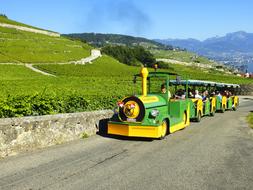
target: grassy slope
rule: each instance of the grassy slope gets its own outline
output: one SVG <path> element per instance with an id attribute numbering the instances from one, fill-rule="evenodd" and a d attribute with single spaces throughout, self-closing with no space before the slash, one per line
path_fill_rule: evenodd
<path id="1" fill-rule="evenodd" d="M 250 113 L 247 118 L 249 125 L 253 130 L 253 113 Z"/>
<path id="2" fill-rule="evenodd" d="M 90 46 L 84 43 L 77 41 L 72 41 L 63 37 L 53 37 L 41 34 L 37 34 L 29 32 L 20 31 L 13 29 L 11 29 L 0 27 L 0 63 L 12 62 L 17 63 L 21 62 L 26 63 L 39 63 L 62 62 L 66 62 L 80 59 L 89 56 L 91 48 Z"/>
<path id="3" fill-rule="evenodd" d="M 155 56 L 157 58 L 164 58 L 171 59 L 184 62 L 195 62 L 193 61 L 199 62 L 205 64 L 211 64 L 212 62 L 207 59 L 207 58 L 200 56 L 196 58 L 196 54 L 191 52 L 186 51 L 182 51 L 164 50 L 152 50 L 152 52 Z"/>
<path id="4" fill-rule="evenodd" d="M 188 67 L 181 65 L 173 64 L 169 64 L 171 71 L 175 72 L 185 78 L 191 79 L 206 80 L 218 82 L 230 83 L 243 84 L 249 84 L 253 82 L 253 80 L 251 79 L 247 79 L 243 78 L 233 75 L 227 75 L 222 72 L 210 69 L 202 69 L 200 68 L 196 69 L 196 67 Z"/>

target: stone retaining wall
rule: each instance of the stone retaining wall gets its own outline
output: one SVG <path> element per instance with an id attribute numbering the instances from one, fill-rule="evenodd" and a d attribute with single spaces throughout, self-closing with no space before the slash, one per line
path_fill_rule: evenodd
<path id="1" fill-rule="evenodd" d="M 42 116 L 29 117 L 17 118 L 12 118 L 0 119 L 0 158 L 10 155 L 14 155 L 18 153 L 37 148 L 41 148 L 66 142 L 78 139 L 92 135 L 97 132 L 100 120 L 111 117 L 113 113 L 109 110 L 103 110 L 105 111 L 84 112 L 80 113 L 62 114 Z"/>
<path id="2" fill-rule="evenodd" d="M 44 34 L 49 36 L 60 37 L 60 34 L 59 33 L 51 32 L 43 30 L 36 29 L 23 26 L 11 25 L 13 24 L 0 23 L 1 28 L 2 27 L 9 28 L 13 28 L 19 30 L 30 32 Z"/>
<path id="3" fill-rule="evenodd" d="M 242 95 L 253 95 L 253 84 L 246 84 L 244 85 L 240 85 L 240 87 L 239 94 Z"/>

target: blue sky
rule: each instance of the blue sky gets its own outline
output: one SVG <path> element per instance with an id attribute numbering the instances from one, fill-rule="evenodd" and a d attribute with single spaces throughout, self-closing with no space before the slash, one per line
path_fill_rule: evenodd
<path id="1" fill-rule="evenodd" d="M 115 33 L 126 34 L 151 38 L 194 38 L 202 40 L 206 38 L 216 36 L 221 36 L 227 33 L 242 30 L 249 32 L 253 32 L 253 0 L 0 0 L 0 12 L 5 14 L 12 19 L 35 26 L 64 33 L 96 32 L 107 33 Z"/>

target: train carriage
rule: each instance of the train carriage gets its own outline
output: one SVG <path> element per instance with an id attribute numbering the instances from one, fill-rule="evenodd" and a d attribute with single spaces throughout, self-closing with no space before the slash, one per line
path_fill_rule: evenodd
<path id="1" fill-rule="evenodd" d="M 217 111 L 221 111 L 223 113 L 227 110 L 236 110 L 239 104 L 239 99 L 236 95 L 237 92 L 240 87 L 239 85 L 235 84 L 220 83 L 216 83 L 216 89 L 221 92 L 222 92 L 218 99 L 216 103 Z M 229 93 L 232 92 L 232 94 Z"/>
<path id="2" fill-rule="evenodd" d="M 188 87 L 190 88 L 194 88 L 191 90 L 195 91 L 196 89 L 196 87 L 202 87 L 209 90 L 210 92 L 211 87 L 213 87 L 215 86 L 215 82 L 208 81 L 194 80 L 181 80 L 179 81 L 175 80 L 171 80 L 170 83 L 174 85 L 183 85 L 185 88 L 185 90 L 187 97 L 185 98 L 189 98 L 191 100 L 190 103 L 190 119 L 199 122 L 203 116 L 214 116 L 216 109 L 216 98 L 215 96 L 208 98 L 204 101 L 203 100 L 199 98 L 195 98 L 193 95 L 192 94 L 192 97 L 188 91 Z"/>

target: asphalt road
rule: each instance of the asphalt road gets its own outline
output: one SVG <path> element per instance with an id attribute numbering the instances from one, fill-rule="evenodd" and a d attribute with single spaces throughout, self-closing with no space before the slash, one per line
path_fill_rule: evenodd
<path id="1" fill-rule="evenodd" d="M 240 107 L 236 112 L 232 111 L 228 111 L 223 114 L 217 113 L 214 118 L 210 117 L 204 117 L 200 123 L 192 123 L 190 127 L 168 136 L 163 140 L 154 140 L 110 138 L 97 135 L 84 140 L 76 141 L 68 144 L 56 146 L 46 149 L 7 158 L 0 161 L 0 190 L 15 189 L 21 190 L 24 189 L 64 189 L 68 190 L 73 189 L 127 189 L 125 190 L 142 189 L 177 189 L 181 190 L 186 189 L 208 189 L 212 190 L 219 189 L 253 189 L 253 130 L 249 129 L 245 121 L 245 116 L 251 111 L 253 111 L 253 100 L 242 99 Z"/>

